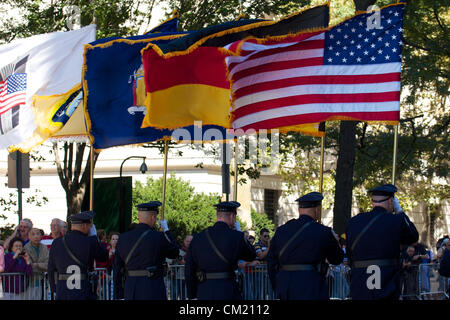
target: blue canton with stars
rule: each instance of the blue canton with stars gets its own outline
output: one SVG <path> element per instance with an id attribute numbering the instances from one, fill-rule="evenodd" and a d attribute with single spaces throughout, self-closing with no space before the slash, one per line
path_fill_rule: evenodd
<path id="1" fill-rule="evenodd" d="M 396 5 L 387 7 L 379 11 L 380 25 L 376 24 L 374 12 L 359 15 L 337 26 L 326 32 L 324 54 L 324 65 L 348 65 L 375 64 L 395 62 L 401 62 L 402 34 L 402 21 L 404 10 L 404 5 Z"/>
<path id="2" fill-rule="evenodd" d="M 18 74 L 13 74 L 7 78 L 7 94 L 11 94 L 18 91 L 25 91 L 26 89 L 26 83 L 27 75 L 24 73 L 16 73 Z"/>

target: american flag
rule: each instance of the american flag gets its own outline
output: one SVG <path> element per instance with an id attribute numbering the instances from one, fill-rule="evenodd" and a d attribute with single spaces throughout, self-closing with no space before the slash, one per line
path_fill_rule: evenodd
<path id="1" fill-rule="evenodd" d="M 326 31 L 295 35 L 280 39 L 249 39 L 238 44 L 237 55 L 226 58 L 231 84 L 233 107 L 232 113 L 233 129 L 271 129 L 285 126 L 333 120 L 355 120 L 394 123 L 399 120 L 400 104 L 400 89 L 403 4 L 386 6 L 379 11 L 381 25 L 373 25 L 373 12 L 358 15 Z"/>
<path id="2" fill-rule="evenodd" d="M 26 95 L 26 85 L 27 75 L 24 73 L 18 73 L 8 76 L 5 81 L 0 81 L 0 114 L 2 114 L 14 107 L 25 103 Z"/>

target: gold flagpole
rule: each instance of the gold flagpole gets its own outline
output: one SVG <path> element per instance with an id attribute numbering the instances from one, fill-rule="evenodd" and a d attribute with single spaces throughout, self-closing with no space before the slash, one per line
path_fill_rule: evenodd
<path id="1" fill-rule="evenodd" d="M 165 199 L 166 191 L 167 170 L 168 148 L 169 141 L 165 139 L 164 149 L 164 161 L 163 180 L 163 184 L 162 199 L 161 216 L 161 220 L 164 220 Z"/>
<path id="2" fill-rule="evenodd" d="M 323 176 L 324 158 L 324 152 L 325 136 L 322 136 L 321 139 L 321 144 L 320 163 L 320 173 L 319 192 L 322 193 L 323 191 Z M 321 222 L 322 210 L 322 205 L 320 208 L 320 212 L 318 220 L 319 224 Z"/>
<path id="3" fill-rule="evenodd" d="M 90 150 L 90 203 L 89 207 L 91 212 L 93 209 L 93 201 L 94 189 L 94 185 L 93 180 L 94 182 L 93 175 L 93 171 L 94 171 L 93 167 L 93 163 L 94 151 L 93 146 L 91 143 Z"/>
<path id="4" fill-rule="evenodd" d="M 393 156 L 393 161 L 392 180 L 392 184 L 395 185 L 396 171 L 397 154 L 398 146 L 398 134 L 399 124 L 397 124 L 394 129 L 394 137 Z"/>
<path id="5" fill-rule="evenodd" d="M 235 146 L 234 163 L 235 170 L 234 181 L 234 201 L 237 201 L 238 183 L 238 163 L 237 159 L 238 153 L 238 148 L 237 139 L 235 142 Z"/>

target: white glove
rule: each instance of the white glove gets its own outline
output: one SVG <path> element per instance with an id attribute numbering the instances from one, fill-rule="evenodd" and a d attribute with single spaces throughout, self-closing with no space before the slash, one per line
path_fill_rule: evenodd
<path id="1" fill-rule="evenodd" d="M 241 231 L 240 224 L 236 219 L 234 226 L 235 230 L 240 231 Z"/>
<path id="2" fill-rule="evenodd" d="M 400 205 L 399 201 L 395 196 L 393 200 L 394 212 L 397 213 L 403 212 L 403 210 Z"/>
<path id="3" fill-rule="evenodd" d="M 89 233 L 89 236 L 97 236 L 97 232 L 96 228 L 94 224 L 93 223 Z"/>
<path id="4" fill-rule="evenodd" d="M 165 219 L 163 220 L 158 220 L 158 223 L 161 228 L 162 228 L 163 232 L 165 232 L 169 230 L 168 225 L 166 220 Z"/>

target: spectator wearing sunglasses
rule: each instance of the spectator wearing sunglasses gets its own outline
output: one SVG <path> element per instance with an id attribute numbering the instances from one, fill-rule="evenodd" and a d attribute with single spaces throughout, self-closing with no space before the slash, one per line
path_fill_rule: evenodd
<path id="1" fill-rule="evenodd" d="M 254 246 L 257 255 L 257 259 L 261 261 L 265 261 L 267 256 L 268 250 L 270 247 L 270 237 L 269 230 L 265 228 L 262 228 L 259 234 L 259 240 Z"/>

